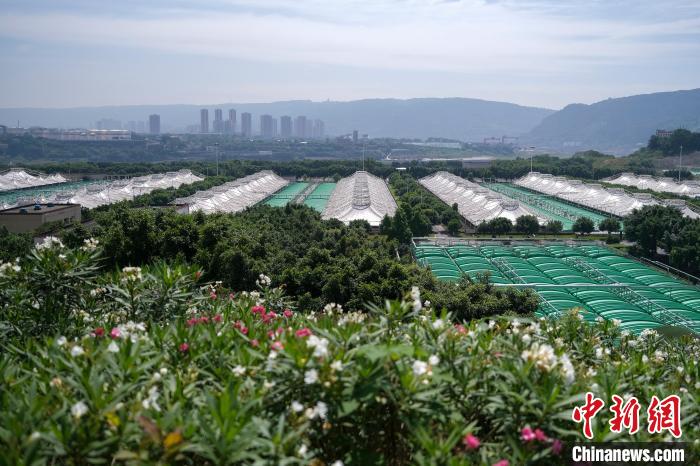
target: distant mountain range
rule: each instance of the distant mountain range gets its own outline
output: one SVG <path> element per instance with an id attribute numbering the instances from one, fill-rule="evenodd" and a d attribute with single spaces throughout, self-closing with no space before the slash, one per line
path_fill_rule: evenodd
<path id="1" fill-rule="evenodd" d="M 92 107 L 57 109 L 21 108 L 0 108 L 0 123 L 9 126 L 36 126 L 69 128 L 94 126 L 95 122 L 104 118 L 119 120 L 124 124 L 130 121 L 144 121 L 153 113 L 160 114 L 163 131 L 183 131 L 188 125 L 198 125 L 200 108 L 208 108 L 211 122 L 215 108 L 222 108 L 225 119 L 229 108 L 237 109 L 240 128 L 240 113 L 247 112 L 253 113 L 253 127 L 257 128 L 260 114 L 270 114 L 276 117 L 304 115 L 312 119 L 323 119 L 327 134 L 332 136 L 351 133 L 355 129 L 372 137 L 418 138 L 440 137 L 480 143 L 486 138 L 507 136 L 520 137 L 521 144 L 555 152 L 573 152 L 591 149 L 618 154 L 626 154 L 645 144 L 656 129 L 672 129 L 683 127 L 693 130 L 700 130 L 700 89 L 666 92 L 610 99 L 589 105 L 572 104 L 559 111 L 484 100 L 462 98 L 371 99 L 343 102 L 286 101 L 282 102 L 247 104 L 228 103 L 212 105 L 153 105 Z"/>
<path id="2" fill-rule="evenodd" d="M 163 131 L 182 131 L 189 125 L 199 124 L 199 109 L 209 108 L 210 128 L 215 108 L 222 108 L 225 120 L 230 107 L 238 111 L 238 124 L 240 129 L 240 113 L 245 112 L 253 113 L 253 128 L 258 128 L 260 115 L 269 114 L 275 117 L 305 115 L 310 118 L 324 120 L 327 135 L 347 134 L 355 130 L 373 137 L 421 138 L 436 137 L 452 138 L 467 141 L 481 141 L 486 137 L 516 136 L 527 133 L 553 111 L 546 109 L 520 106 L 514 104 L 463 98 L 420 98 L 407 100 L 391 99 L 372 99 L 344 102 L 289 101 L 251 104 L 231 103 L 204 105 L 158 105 L 95 107 L 56 109 L 19 108 L 9 109 L 0 109 L 0 124 L 16 127 L 18 119 L 20 126 L 71 127 L 94 127 L 95 122 L 104 118 L 120 120 L 124 125 L 129 121 L 147 120 L 149 114 L 160 114 Z"/>
<path id="3" fill-rule="evenodd" d="M 646 144 L 655 130 L 684 128 L 695 131 L 700 130 L 700 89 L 664 92 L 609 99 L 589 105 L 579 104 L 572 104 L 548 116 L 523 138 L 523 142 L 556 151 L 571 152 L 592 149 L 618 154 L 627 154 Z"/>

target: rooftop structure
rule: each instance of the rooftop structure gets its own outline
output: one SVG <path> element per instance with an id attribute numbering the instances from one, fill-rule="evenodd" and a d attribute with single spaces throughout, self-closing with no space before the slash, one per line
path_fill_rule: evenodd
<path id="1" fill-rule="evenodd" d="M 47 185 L 67 182 L 68 179 L 59 174 L 46 175 L 38 172 L 34 172 L 21 168 L 13 168 L 4 172 L 0 172 L 0 191 L 6 191 Z"/>
<path id="2" fill-rule="evenodd" d="M 354 220 L 366 220 L 372 227 L 378 227 L 385 216 L 393 217 L 397 209 L 397 205 L 387 186 L 385 181 L 364 171 L 357 171 L 352 176 L 341 179 L 337 184 L 330 197 L 322 213 L 322 219 L 328 219 L 335 218 L 347 224 Z"/>
<path id="3" fill-rule="evenodd" d="M 506 218 L 515 223 L 518 217 L 528 215 L 537 217 L 539 224 L 547 223 L 547 218 L 511 198 L 502 195 L 492 190 L 447 172 L 441 171 L 418 180 L 418 182 L 448 205 L 457 204 L 459 213 L 470 223 L 475 226 L 498 217 Z"/>
<path id="4" fill-rule="evenodd" d="M 217 186 L 205 191 L 199 191 L 190 196 L 176 199 L 172 204 L 179 205 L 187 205 L 189 213 L 199 211 L 210 213 L 223 212 L 228 213 L 239 212 L 262 201 L 288 184 L 289 182 L 267 169 L 248 176 Z"/>
<path id="5" fill-rule="evenodd" d="M 696 197 L 700 196 L 700 183 L 693 181 L 685 181 L 677 182 L 669 177 L 664 177 L 656 178 L 649 175 L 636 175 L 633 173 L 621 173 L 621 174 L 602 180 L 608 183 L 632 187 L 643 190 L 646 189 L 658 192 L 664 192 L 692 197 Z"/>
<path id="6" fill-rule="evenodd" d="M 643 206 L 659 204 L 658 200 L 649 194 L 630 194 L 619 188 L 605 188 L 598 184 L 584 184 L 581 180 L 569 179 L 559 176 L 532 172 L 515 181 L 515 184 L 535 191 L 550 195 L 603 212 L 617 216 L 622 217 Z"/>
<path id="7" fill-rule="evenodd" d="M 575 308 L 580 309 L 582 318 L 593 323 L 599 318 L 620 320 L 622 329 L 635 333 L 664 326 L 680 327 L 697 333 L 700 329 L 700 288 L 599 245 L 582 245 L 561 243 L 537 244 L 517 242 L 507 245 L 500 242 L 457 241 L 453 244 L 441 244 L 425 241 L 415 245 L 414 253 L 419 264 L 430 266 L 435 277 L 447 281 L 455 281 L 466 275 L 474 278 L 487 272 L 495 286 L 513 286 L 532 289 L 539 295 L 540 303 L 537 315 L 555 318 Z"/>
<path id="8" fill-rule="evenodd" d="M 194 174 L 189 170 L 184 169 L 176 172 L 168 172 L 164 174 L 155 174 L 132 178 L 127 180 L 120 180 L 109 183 L 92 184 L 73 192 L 67 191 L 55 193 L 51 200 L 55 202 L 66 202 L 79 204 L 86 208 L 92 208 L 125 200 L 130 200 L 139 195 L 147 194 L 157 189 L 177 188 L 184 184 L 189 184 L 204 179 Z"/>
<path id="9" fill-rule="evenodd" d="M 19 206 L 4 210 L 0 210 L 0 226 L 5 226 L 9 232 L 16 233 L 25 233 L 33 231 L 45 224 L 54 222 L 69 223 L 73 221 L 80 221 L 81 217 L 81 206 L 77 204 L 58 204 L 49 203 L 45 204 L 32 204 Z"/>

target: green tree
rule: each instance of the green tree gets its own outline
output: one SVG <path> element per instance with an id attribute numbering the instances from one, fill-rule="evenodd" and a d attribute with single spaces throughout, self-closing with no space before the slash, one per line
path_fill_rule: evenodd
<path id="1" fill-rule="evenodd" d="M 580 217 L 573 223 L 572 229 L 575 233 L 580 235 L 589 234 L 594 231 L 595 226 L 593 221 L 587 217 Z"/>
<path id="2" fill-rule="evenodd" d="M 458 235 L 461 230 L 462 226 L 461 222 L 456 218 L 452 218 L 448 223 L 447 226 L 447 230 L 450 235 L 454 236 Z"/>
<path id="3" fill-rule="evenodd" d="M 556 234 L 554 235 L 561 233 L 563 230 L 563 225 L 561 221 L 555 220 L 551 220 L 546 224 L 545 229 L 546 231 L 551 234 Z"/>
<path id="4" fill-rule="evenodd" d="M 492 233 L 498 236 L 509 233 L 513 230 L 513 226 L 512 221 L 508 219 L 503 217 L 498 217 L 493 219 L 489 222 L 490 224 L 490 228 Z"/>
<path id="5" fill-rule="evenodd" d="M 636 242 L 640 253 L 649 257 L 655 257 L 659 243 L 667 243 L 666 246 L 672 246 L 669 238 L 681 230 L 685 222 L 680 211 L 676 208 L 657 205 L 645 206 L 641 209 L 636 209 L 624 219 L 625 230 L 624 232 L 625 236 L 628 240 Z"/>
<path id="6" fill-rule="evenodd" d="M 533 235 L 539 232 L 539 223 L 536 217 L 532 215 L 524 215 L 517 218 L 515 228 L 517 232 L 528 235 Z"/>
<path id="7" fill-rule="evenodd" d="M 621 231 L 621 226 L 620 222 L 616 219 L 611 217 L 608 217 L 601 221 L 598 226 L 599 230 L 608 232 L 608 237 L 610 241 L 611 235 L 616 232 L 620 232 L 620 237 L 622 236 Z"/>

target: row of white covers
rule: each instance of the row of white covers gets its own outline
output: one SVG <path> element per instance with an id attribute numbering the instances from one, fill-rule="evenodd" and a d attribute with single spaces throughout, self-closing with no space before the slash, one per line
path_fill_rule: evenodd
<path id="1" fill-rule="evenodd" d="M 92 208 L 125 200 L 130 200 L 139 195 L 147 194 L 156 189 L 177 188 L 183 185 L 203 180 L 203 178 L 194 174 L 189 170 L 184 169 L 176 172 L 169 172 L 162 174 L 154 174 L 132 178 L 127 180 L 119 180 L 108 183 L 102 183 L 89 185 L 76 191 L 59 191 L 46 201 L 78 204 L 86 208 Z"/>
<path id="2" fill-rule="evenodd" d="M 337 184 L 322 214 L 323 219 L 335 218 L 346 224 L 354 220 L 365 220 L 372 226 L 379 226 L 385 216 L 393 217 L 397 209 L 397 205 L 387 186 L 385 181 L 364 171 L 358 171 L 349 177 L 341 179 Z"/>
<path id="3" fill-rule="evenodd" d="M 7 191 L 54 184 L 67 182 L 68 179 L 59 174 L 46 175 L 40 174 L 33 175 L 20 168 L 14 168 L 0 174 L 0 191 Z"/>
<path id="4" fill-rule="evenodd" d="M 605 188 L 599 184 L 584 184 L 581 180 L 569 179 L 559 176 L 532 172 L 514 182 L 518 185 L 533 190 L 607 213 L 622 217 L 646 205 L 660 204 L 654 197 L 647 193 L 630 194 L 619 188 Z"/>
<path id="5" fill-rule="evenodd" d="M 685 181 L 677 182 L 669 177 L 656 178 L 649 175 L 636 175 L 632 173 L 621 173 L 621 174 L 602 180 L 608 183 L 632 187 L 643 190 L 646 189 L 658 192 L 664 192 L 692 197 L 696 197 L 700 196 L 700 183 L 693 181 Z"/>
<path id="6" fill-rule="evenodd" d="M 484 187 L 447 172 L 441 171 L 418 180 L 421 184 L 447 204 L 452 205 L 456 203 L 460 214 L 469 222 L 475 226 L 499 217 L 506 218 L 515 223 L 518 217 L 529 215 L 537 217 L 540 224 L 545 224 L 548 219 L 537 214 L 517 201 Z"/>
<path id="7" fill-rule="evenodd" d="M 188 197 L 176 199 L 172 204 L 188 206 L 188 212 L 201 211 L 205 213 L 214 213 L 219 212 L 228 213 L 239 212 L 262 201 L 288 184 L 288 181 L 269 170 L 264 170 L 242 178 L 231 181 L 204 191 L 200 191 Z"/>

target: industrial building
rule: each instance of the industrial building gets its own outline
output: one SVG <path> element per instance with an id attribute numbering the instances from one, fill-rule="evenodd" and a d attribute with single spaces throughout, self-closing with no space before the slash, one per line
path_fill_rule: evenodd
<path id="1" fill-rule="evenodd" d="M 45 204 L 32 204 L 19 206 L 3 210 L 0 210 L 0 227 L 5 227 L 10 233 L 27 233 L 35 230 L 45 224 L 59 222 L 63 224 L 67 224 L 81 219 L 81 206 L 77 204 L 58 204 L 49 203 Z"/>
<path id="2" fill-rule="evenodd" d="M 457 204 L 459 213 L 473 226 L 477 226 L 483 222 L 487 222 L 498 217 L 506 218 L 515 223 L 518 217 L 527 215 L 537 217 L 539 224 L 545 224 L 548 219 L 534 210 L 526 207 L 516 200 L 504 196 L 492 190 L 447 172 L 441 171 L 418 180 L 418 182 L 448 205 Z"/>
<path id="3" fill-rule="evenodd" d="M 352 176 L 341 179 L 337 184 L 331 195 L 322 213 L 322 219 L 337 219 L 347 224 L 354 220 L 365 220 L 373 227 L 378 227 L 385 216 L 393 217 L 397 209 L 397 205 L 387 186 L 385 181 L 365 171 L 357 171 Z"/>
<path id="4" fill-rule="evenodd" d="M 579 309 L 584 320 L 594 322 L 599 318 L 620 320 L 622 329 L 635 333 L 664 326 L 674 326 L 697 333 L 700 329 L 700 289 L 669 274 L 597 244 L 568 242 L 551 242 L 547 243 L 478 241 L 453 240 L 442 242 L 418 238 L 414 242 L 414 255 L 419 264 L 429 267 L 439 280 L 456 281 L 465 276 L 475 279 L 487 273 L 494 286 L 510 286 L 533 289 L 541 298 L 537 315 L 555 318 L 573 309 Z"/>
<path id="5" fill-rule="evenodd" d="M 217 186 L 205 191 L 200 191 L 190 196 L 176 199 L 172 204 L 186 206 L 189 213 L 200 211 L 207 213 L 216 213 L 221 212 L 230 213 L 239 212 L 264 200 L 290 183 L 267 169 L 248 176 Z"/>
<path id="6" fill-rule="evenodd" d="M 621 174 L 602 180 L 607 183 L 633 187 L 642 190 L 651 190 L 657 192 L 663 192 L 692 197 L 696 197 L 700 196 L 700 184 L 696 181 L 685 181 L 677 182 L 669 177 L 662 177 L 658 178 L 647 175 L 636 175 L 632 173 L 621 173 Z"/>
<path id="7" fill-rule="evenodd" d="M 13 168 L 0 173 L 0 191 L 7 191 L 54 184 L 67 182 L 69 180 L 60 174 L 45 175 L 41 173 L 21 168 Z"/>

